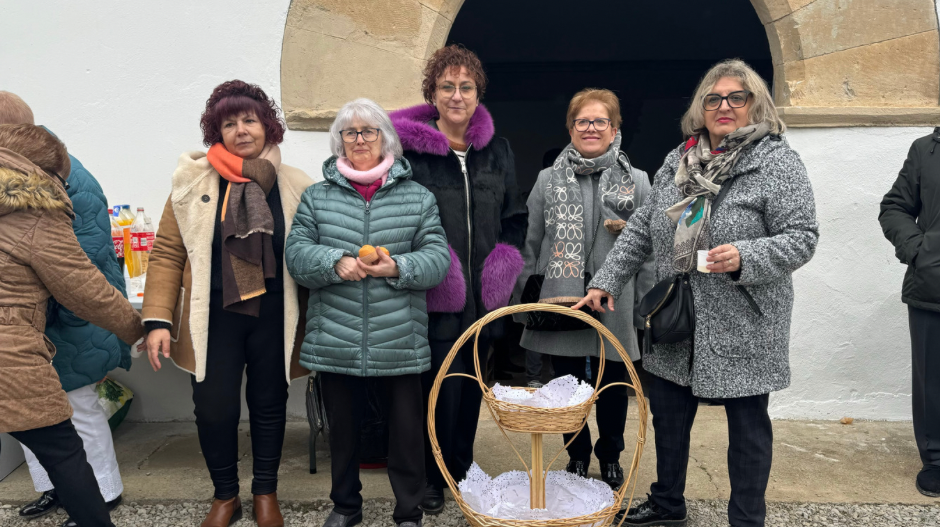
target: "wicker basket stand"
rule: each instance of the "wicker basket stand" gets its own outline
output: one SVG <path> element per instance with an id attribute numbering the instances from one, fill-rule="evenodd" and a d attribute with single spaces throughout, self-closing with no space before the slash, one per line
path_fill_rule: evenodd
<path id="1" fill-rule="evenodd" d="M 547 304 L 522 304 L 494 310 L 469 327 L 454 345 L 445 359 L 432 387 L 429 403 L 428 424 L 432 453 L 457 503 L 470 525 L 474 527 L 548 527 L 609 526 L 620 509 L 628 488 L 630 493 L 629 507 L 636 489 L 638 467 L 645 442 L 648 414 L 648 409 L 637 374 L 627 353 L 614 335 L 598 321 L 582 312 L 565 307 Z M 579 433 L 586 425 L 591 409 L 602 391 L 613 386 L 626 386 L 635 389 L 639 424 L 633 459 L 621 488 L 615 492 L 615 503 L 600 511 L 577 517 L 546 520 L 517 520 L 494 518 L 473 510 L 462 497 L 457 485 L 444 463 L 436 433 L 435 414 L 441 384 L 450 377 L 466 377 L 477 381 L 483 393 L 483 400 L 498 427 L 526 470 L 530 483 L 530 507 L 545 508 L 545 478 L 551 466 L 574 438 L 557 453 L 546 466 L 543 461 L 543 434 Z M 549 311 L 577 318 L 592 326 L 600 334 L 600 361 L 594 392 L 588 400 L 578 405 L 560 408 L 543 408 L 521 405 L 498 400 L 484 381 L 477 352 L 478 338 L 483 327 L 499 318 L 529 311 Z M 605 339 L 611 343 L 620 355 L 628 371 L 630 382 L 612 383 L 602 388 L 601 383 L 605 362 Z M 475 375 L 447 374 L 458 352 L 472 336 L 474 340 L 474 359 Z M 530 463 L 526 461 L 507 436 L 507 431 L 530 434 L 531 438 Z"/>

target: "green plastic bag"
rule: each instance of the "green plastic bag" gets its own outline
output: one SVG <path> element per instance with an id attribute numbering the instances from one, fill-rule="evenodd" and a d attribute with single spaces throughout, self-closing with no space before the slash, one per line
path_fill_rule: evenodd
<path id="1" fill-rule="evenodd" d="M 129 388 L 114 380 L 106 377 L 97 384 L 95 389 L 98 396 L 98 403 L 104 410 L 108 418 L 109 426 L 112 432 L 117 428 L 127 415 L 134 396 L 133 392 Z"/>

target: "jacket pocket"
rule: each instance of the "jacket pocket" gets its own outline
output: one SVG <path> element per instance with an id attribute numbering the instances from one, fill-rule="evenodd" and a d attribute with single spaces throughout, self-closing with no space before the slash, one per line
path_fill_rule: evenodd
<path id="1" fill-rule="evenodd" d="M 773 346 L 773 327 L 769 316 L 758 314 L 743 292 L 731 285 L 731 291 L 721 299 L 719 313 L 710 318 L 714 326 L 708 329 L 713 351 L 716 355 L 727 358 L 748 358 L 760 355 Z M 752 300 L 760 310 L 760 298 L 752 293 Z"/>
<path id="2" fill-rule="evenodd" d="M 49 338 L 48 336 L 43 333 L 41 335 L 48 355 L 47 359 L 51 362 L 57 352 L 56 346 L 54 344 Z"/>
<path id="3" fill-rule="evenodd" d="M 180 287 L 178 305 L 175 311 L 172 323 L 173 323 L 173 327 L 171 335 L 171 342 L 178 342 L 180 336 L 186 297 L 186 291 L 185 287 Z"/>

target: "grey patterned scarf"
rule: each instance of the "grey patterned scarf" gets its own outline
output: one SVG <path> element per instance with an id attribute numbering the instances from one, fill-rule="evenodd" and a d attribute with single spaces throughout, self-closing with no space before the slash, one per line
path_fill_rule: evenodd
<path id="1" fill-rule="evenodd" d="M 545 278 L 541 291 L 540 302 L 563 305 L 571 305 L 579 301 L 585 294 L 584 272 L 590 248 L 585 246 L 588 240 L 585 232 L 584 199 L 579 182 L 579 176 L 588 176 L 601 172 L 597 190 L 602 194 L 603 208 L 616 212 L 616 217 L 627 218 L 635 209 L 632 171 L 627 155 L 620 150 L 621 136 L 619 131 L 606 152 L 597 158 L 585 159 L 570 143 L 562 152 L 552 166 L 552 174 L 545 192 L 545 208 L 544 212 L 546 239 L 551 245 L 549 261 L 544 273 Z M 595 227 L 588 218 L 588 229 Z M 597 236 L 597 232 L 591 232 L 591 239 Z"/>
<path id="2" fill-rule="evenodd" d="M 686 150 L 681 159 L 675 177 L 675 183 L 684 199 L 666 210 L 666 214 L 677 226 L 674 245 L 674 268 L 677 273 L 687 273 L 696 265 L 696 251 L 710 249 L 711 242 L 709 231 L 712 201 L 719 192 L 722 184 L 731 177 L 731 172 L 745 147 L 762 139 L 769 134 L 769 126 L 765 122 L 740 128 L 725 137 L 714 154 L 711 149 L 708 132 L 702 132 L 687 143 Z"/>

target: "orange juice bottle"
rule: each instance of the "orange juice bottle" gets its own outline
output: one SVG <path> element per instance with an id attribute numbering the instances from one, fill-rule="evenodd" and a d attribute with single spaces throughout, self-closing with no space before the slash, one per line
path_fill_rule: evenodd
<path id="1" fill-rule="evenodd" d="M 130 250 L 132 248 L 131 231 L 131 227 L 135 218 L 134 214 L 130 210 L 129 205 L 122 205 L 118 220 L 118 224 L 123 230 L 125 253 L 125 263 L 129 277 L 134 278 L 138 277 L 141 273 L 140 262 L 139 255 Z"/>

